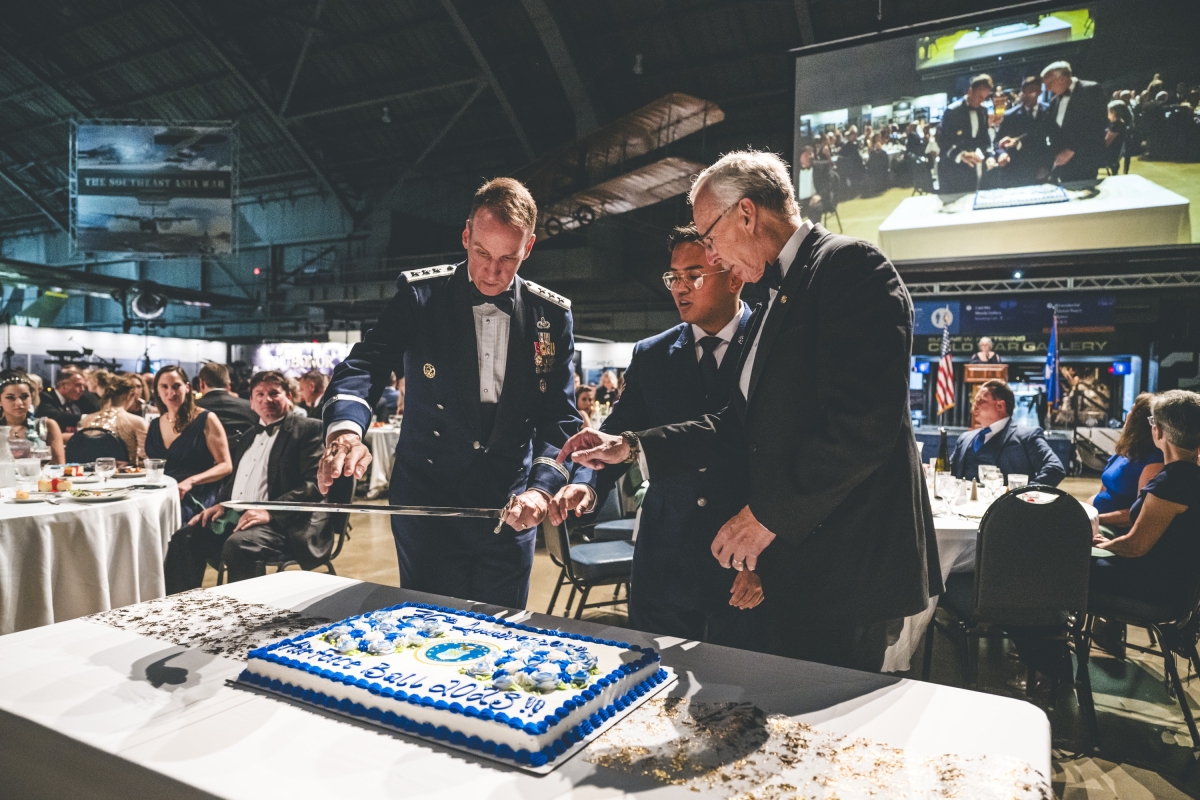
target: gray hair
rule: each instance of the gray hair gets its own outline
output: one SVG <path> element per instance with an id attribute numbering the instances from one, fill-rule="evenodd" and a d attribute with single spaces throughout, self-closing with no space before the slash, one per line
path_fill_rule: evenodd
<path id="1" fill-rule="evenodd" d="M 1041 78 L 1045 79 L 1049 74 L 1058 74 L 1069 79 L 1073 75 L 1070 63 L 1064 60 L 1060 60 L 1051 63 L 1044 68 L 1040 74 Z"/>
<path id="2" fill-rule="evenodd" d="M 778 154 L 753 150 L 729 152 L 698 175 L 689 193 L 689 203 L 693 204 L 702 188 L 709 187 L 720 206 L 729 207 L 745 198 L 764 208 L 788 218 L 799 218 L 800 210 L 796 201 L 788 164 Z"/>
<path id="3" fill-rule="evenodd" d="M 1200 394 L 1184 390 L 1169 390 L 1156 395 L 1151 401 L 1151 412 L 1158 427 L 1166 440 L 1177 447 L 1187 450 L 1195 450 L 1200 448 Z"/>

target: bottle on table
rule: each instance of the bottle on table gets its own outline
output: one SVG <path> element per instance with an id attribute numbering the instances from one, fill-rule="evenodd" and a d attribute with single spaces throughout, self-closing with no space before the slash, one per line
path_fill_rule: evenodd
<path id="1" fill-rule="evenodd" d="M 948 449 L 948 434 L 946 428 L 943 426 L 939 428 L 939 446 L 936 461 L 936 471 L 941 472 L 948 472 L 950 469 L 950 465 Z"/>

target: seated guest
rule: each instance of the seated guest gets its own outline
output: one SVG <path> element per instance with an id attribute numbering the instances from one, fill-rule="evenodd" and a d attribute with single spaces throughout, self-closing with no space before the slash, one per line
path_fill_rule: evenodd
<path id="1" fill-rule="evenodd" d="M 766 651 L 772 640 L 759 577 L 755 572 L 723 570 L 710 553 L 711 543 L 724 522 L 746 502 L 745 476 L 729 463 L 714 462 L 708 468 L 651 482 L 645 495 L 637 528 L 629 601 L 630 624 L 636 629 L 745 649 Z M 726 270 L 708 266 L 699 232 L 691 225 L 673 232 L 670 271 L 664 275 L 684 323 L 637 343 L 626 374 L 626 389 L 601 428 L 605 432 L 636 430 L 694 419 L 723 409 L 734 392 L 752 310 L 740 298 L 743 282 Z M 638 469 L 638 464 L 614 465 L 600 471 L 580 470 L 575 480 L 590 482 L 600 496 L 608 493 L 622 477 Z M 590 495 L 576 482 L 561 489 L 550 509 L 551 522 L 556 524 Z"/>
<path id="2" fill-rule="evenodd" d="M 845 132 L 845 140 L 837 150 L 838 160 L 837 165 L 839 174 L 843 180 L 843 195 L 845 199 L 856 197 L 861 193 L 866 175 L 866 169 L 862 154 L 860 150 L 858 129 L 853 125 Z"/>
<path id="3" fill-rule="evenodd" d="M 991 149 L 988 114 L 982 104 L 991 97 L 994 86 L 990 75 L 982 74 L 972 78 L 967 93 L 947 107 L 940 123 L 937 138 L 940 155 L 938 163 L 939 194 L 975 192 L 985 168 L 985 163 Z"/>
<path id="4" fill-rule="evenodd" d="M 325 390 L 328 383 L 328 377 L 317 370 L 310 370 L 298 378 L 300 400 L 306 416 L 319 421 L 322 417 Z"/>
<path id="5" fill-rule="evenodd" d="M 284 558 L 297 560 L 303 568 L 311 569 L 328 556 L 333 545 L 326 514 L 229 510 L 218 503 L 189 518 L 188 524 L 171 538 L 165 565 L 168 594 L 201 587 L 207 560 L 223 558 L 230 583 L 255 576 L 258 561 Z M 259 420 L 256 427 L 234 441 L 233 475 L 224 481 L 219 496 L 220 501 L 272 501 L 317 502 L 322 498 L 317 486 L 317 466 L 324 449 L 321 422 L 292 414 L 287 379 L 282 373 L 271 371 L 257 373 L 251 380 L 251 405 Z"/>
<path id="6" fill-rule="evenodd" d="M 391 416 L 403 416 L 404 376 L 399 377 L 393 372 L 391 376 L 391 384 L 384 389 L 374 409 L 375 419 L 380 422 L 387 422 Z"/>
<path id="7" fill-rule="evenodd" d="M 998 364 L 1003 363 L 1001 358 L 993 349 L 993 343 L 990 337 L 983 336 L 978 342 L 978 351 L 972 355 L 971 363 L 984 364 Z"/>
<path id="8" fill-rule="evenodd" d="M 615 403 L 619 396 L 618 387 L 619 383 L 616 370 L 608 369 L 603 371 L 600 377 L 599 384 L 595 391 L 595 402 L 598 404 L 611 404 Z"/>
<path id="9" fill-rule="evenodd" d="M 64 368 L 58 373 L 54 389 L 47 389 L 42 393 L 36 414 L 54 421 L 63 432 L 74 432 L 77 428 L 82 414 L 97 409 L 91 408 L 85 409 L 82 399 L 86 391 L 86 381 L 81 371 L 77 367 L 69 366 Z"/>
<path id="10" fill-rule="evenodd" d="M 815 160 L 813 148 L 806 146 L 801 152 L 796 172 L 797 199 L 804 217 L 819 222 L 827 209 L 827 198 L 831 198 L 832 170 L 832 162 Z"/>
<path id="11" fill-rule="evenodd" d="M 1044 86 L 1054 97 L 1048 110 L 1049 136 L 1054 159 L 1051 180 L 1065 182 L 1096 179 L 1097 171 L 1105 164 L 1105 133 L 1107 118 L 1107 95 L 1096 82 L 1081 80 L 1073 76 L 1070 63 L 1059 60 L 1047 66 L 1041 75 Z"/>
<path id="12" fill-rule="evenodd" d="M 186 374 L 180 366 L 172 365 L 161 368 L 154 378 L 154 402 L 161 415 L 150 424 L 145 442 L 146 457 L 165 459 L 165 474 L 177 481 L 184 520 L 215 504 L 220 481 L 232 471 L 228 441 L 224 429 L 216 415 L 197 406 Z"/>
<path id="13" fill-rule="evenodd" d="M 135 375 L 109 376 L 105 382 L 106 387 L 101 410 L 84 416 L 80 420 L 79 428 L 101 428 L 114 434 L 125 444 L 127 455 L 124 464 L 138 464 L 145 456 L 145 443 L 149 424 L 144 418 L 133 413 L 133 409 L 140 407 L 143 382 Z"/>
<path id="14" fill-rule="evenodd" d="M 978 478 L 978 467 L 982 464 L 999 467 L 1006 480 L 1009 474 L 1023 474 L 1029 476 L 1029 483 L 1057 486 L 1066 475 L 1061 462 L 1048 445 L 1041 428 L 1024 428 L 1012 424 L 1011 418 L 1015 402 L 1014 394 L 1004 381 L 990 380 L 980 385 L 973 402 L 973 416 L 983 427 L 964 432 L 959 438 L 951 456 L 951 470 L 955 477 L 969 480 Z"/>
<path id="15" fill-rule="evenodd" d="M 81 400 L 81 410 L 85 413 L 94 413 L 102 407 L 104 397 L 108 388 L 116 378 L 114 374 L 102 369 L 97 368 L 84 371 L 86 390 Z"/>
<path id="16" fill-rule="evenodd" d="M 1149 392 L 1138 395 L 1126 419 L 1123 431 L 1101 477 L 1102 489 L 1089 500 L 1099 513 L 1099 523 L 1112 530 L 1126 530 L 1131 526 L 1130 510 L 1139 493 L 1163 468 L 1163 454 L 1154 443 L 1149 423 L 1152 396 Z"/>
<path id="17" fill-rule="evenodd" d="M 591 417 L 595 404 L 595 388 L 589 385 L 581 385 L 576 389 L 577 405 L 577 409 L 582 419 L 582 427 L 593 427 L 591 421 Z"/>
<path id="18" fill-rule="evenodd" d="M 233 438 L 257 424 L 257 415 L 251 410 L 249 402 L 230 392 L 230 374 L 228 368 L 224 365 L 209 361 L 199 371 L 197 378 L 202 396 L 195 401 L 198 406 L 215 414 L 224 427 L 228 437 Z"/>
<path id="19" fill-rule="evenodd" d="M 869 150 L 868 154 L 866 184 L 864 188 L 864 195 L 879 195 L 887 189 L 889 172 L 889 157 L 883 149 L 883 145 L 885 140 L 881 134 L 877 134 L 870 139 Z"/>
<path id="20" fill-rule="evenodd" d="M 0 425 L 9 426 L 10 448 L 15 458 L 31 457 L 33 448 L 48 446 L 51 452 L 51 463 L 60 464 L 65 462 L 63 438 L 58 424 L 51 418 L 40 420 L 34 417 L 33 406 L 36 395 L 36 389 L 26 373 L 9 371 L 0 375 L 0 410 L 2 417 Z M 39 422 L 43 423 L 44 441 L 39 432 Z"/>
<path id="21" fill-rule="evenodd" d="M 1196 565 L 1200 560 L 1200 468 L 1196 461 L 1200 444 L 1200 395 L 1189 391 L 1173 390 L 1153 396 L 1149 424 L 1154 444 L 1163 453 L 1164 467 L 1138 494 L 1129 514 L 1132 527 L 1125 534 L 1110 540 L 1097 532 L 1093 546 L 1111 552 L 1116 557 L 1093 560 L 1089 592 L 1134 599 L 1166 606 L 1176 613 L 1191 612 L 1198 575 Z"/>

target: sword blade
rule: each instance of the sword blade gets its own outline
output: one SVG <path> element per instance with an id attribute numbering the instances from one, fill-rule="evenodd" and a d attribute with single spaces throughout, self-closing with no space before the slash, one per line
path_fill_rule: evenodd
<path id="1" fill-rule="evenodd" d="M 275 501 L 228 501 L 221 504 L 226 508 L 242 511 L 247 510 L 260 510 L 286 512 L 307 512 L 352 513 L 463 518 L 485 518 L 496 519 L 502 516 L 503 509 L 420 506 L 405 506 L 317 502 L 311 503 Z"/>

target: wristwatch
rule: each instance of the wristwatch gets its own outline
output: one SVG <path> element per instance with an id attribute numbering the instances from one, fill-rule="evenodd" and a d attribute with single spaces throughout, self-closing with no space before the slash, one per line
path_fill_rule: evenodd
<path id="1" fill-rule="evenodd" d="M 630 450 L 629 455 L 620 463 L 631 464 L 638 461 L 641 449 L 639 437 L 634 433 L 626 431 L 620 434 L 627 444 Z"/>

